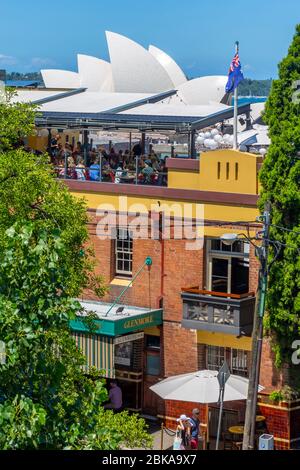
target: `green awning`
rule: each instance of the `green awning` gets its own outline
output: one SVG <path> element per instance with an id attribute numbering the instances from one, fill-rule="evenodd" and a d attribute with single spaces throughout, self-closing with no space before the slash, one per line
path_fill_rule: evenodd
<path id="1" fill-rule="evenodd" d="M 73 337 L 75 338 L 77 346 L 86 358 L 86 371 L 92 366 L 103 372 L 103 375 L 108 378 L 115 378 L 115 345 L 122 342 L 122 335 L 125 341 L 132 341 L 137 337 L 139 332 L 152 327 L 161 325 L 163 313 L 162 309 L 156 310 L 127 306 L 121 307 L 116 306 L 111 310 L 111 304 L 99 302 L 80 301 L 85 312 L 95 312 L 98 318 L 94 320 L 95 329 L 92 334 L 83 319 L 82 315 L 78 315 L 75 320 L 70 322 Z"/>
<path id="2" fill-rule="evenodd" d="M 97 329 L 94 331 L 96 334 L 114 337 L 124 334 L 128 334 L 133 332 L 142 331 L 146 328 L 162 325 L 163 309 L 150 309 L 127 306 L 121 307 L 122 311 L 118 314 L 118 306 L 114 307 L 114 309 L 107 317 L 106 315 L 111 305 L 99 302 L 88 302 L 86 301 L 81 303 L 85 310 L 96 313 L 99 317 L 94 322 Z M 78 315 L 76 319 L 70 322 L 70 326 L 73 331 L 80 332 L 89 332 L 88 328 L 82 319 L 82 316 Z"/>
<path id="3" fill-rule="evenodd" d="M 86 358 L 86 364 L 85 368 L 87 371 L 90 367 L 94 367 L 101 371 L 103 371 L 103 375 L 107 378 L 115 378 L 114 357 L 114 340 L 112 337 L 100 335 L 91 335 L 86 333 L 74 332 L 72 334 L 75 339 L 77 346 Z"/>

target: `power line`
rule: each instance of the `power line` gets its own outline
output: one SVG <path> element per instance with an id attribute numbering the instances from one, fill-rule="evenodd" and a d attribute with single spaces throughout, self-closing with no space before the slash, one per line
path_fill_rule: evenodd
<path id="1" fill-rule="evenodd" d="M 300 235 L 300 232 L 294 231 L 293 229 L 289 229 L 275 224 L 269 224 L 273 227 L 280 229 L 280 230 L 292 233 L 299 235 Z"/>

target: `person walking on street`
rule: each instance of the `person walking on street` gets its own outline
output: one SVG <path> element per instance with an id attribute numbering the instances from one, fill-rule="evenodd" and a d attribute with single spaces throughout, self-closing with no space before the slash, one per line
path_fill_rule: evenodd
<path id="1" fill-rule="evenodd" d="M 191 449 L 195 449 L 196 450 L 198 449 L 199 441 L 199 436 L 200 422 L 199 417 L 200 413 L 199 409 L 195 408 L 192 413 L 192 418 L 190 418 L 191 430 L 191 442 L 190 440 Z"/>
<path id="2" fill-rule="evenodd" d="M 190 419 L 185 415 L 181 415 L 177 420 L 178 424 L 177 429 L 177 434 L 178 432 L 180 439 L 181 437 L 181 448 L 182 450 L 186 450 L 190 449 L 191 430 L 191 426 Z"/>

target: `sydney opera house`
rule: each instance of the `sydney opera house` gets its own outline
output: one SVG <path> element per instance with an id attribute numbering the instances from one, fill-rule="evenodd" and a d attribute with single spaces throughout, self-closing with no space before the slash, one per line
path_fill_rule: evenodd
<path id="1" fill-rule="evenodd" d="M 85 55 L 78 54 L 78 72 L 58 70 L 42 70 L 42 74 L 46 88 L 84 88 L 90 92 L 115 93 L 156 94 L 174 89 L 178 90 L 179 101 L 187 105 L 208 105 L 220 102 L 224 95 L 225 85 L 227 80 L 226 76 L 203 77 L 188 81 L 184 73 L 174 60 L 164 52 L 151 45 L 148 50 L 128 38 L 112 32 L 106 32 L 108 47 L 111 62 Z"/>
<path id="2" fill-rule="evenodd" d="M 39 105 L 40 113 L 36 120 L 37 127 L 48 129 L 74 129 L 92 131 L 140 132 L 145 133 L 155 132 L 174 133 L 178 135 L 187 135 L 190 146 L 190 154 L 193 159 L 196 155 L 195 144 L 198 132 L 218 123 L 231 122 L 234 112 L 230 96 L 226 95 L 225 90 L 227 79 L 225 75 L 199 77 L 189 80 L 178 64 L 165 52 L 152 45 L 147 49 L 130 39 L 114 32 L 106 32 L 110 61 L 82 54 L 77 56 L 78 68 L 77 72 L 64 70 L 41 70 L 45 87 L 34 90 L 19 90 L 16 99 L 22 101 L 31 101 Z M 238 112 L 244 125 L 240 125 L 240 132 L 245 131 L 245 137 L 239 139 L 240 143 L 250 138 L 250 142 L 255 142 L 255 136 L 258 132 L 250 128 L 255 121 L 251 117 L 251 111 L 255 114 L 254 109 L 248 104 L 239 106 Z"/>

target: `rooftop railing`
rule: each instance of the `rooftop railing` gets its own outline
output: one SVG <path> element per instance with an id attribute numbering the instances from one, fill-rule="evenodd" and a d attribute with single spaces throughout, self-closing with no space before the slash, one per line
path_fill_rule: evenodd
<path id="1" fill-rule="evenodd" d="M 166 187 L 168 180 L 168 175 L 167 171 L 162 171 L 156 170 L 151 167 L 147 169 L 140 165 L 141 160 L 137 158 L 135 162 L 130 164 L 123 169 L 121 165 L 116 168 L 112 168 L 105 162 L 104 164 L 101 158 L 99 163 L 87 165 L 81 164 L 69 164 L 67 157 L 66 159 L 59 164 L 54 164 L 54 168 L 57 178 L 61 179 L 93 182 L 97 183 L 106 182 L 122 184 L 145 185 L 159 186 Z"/>

